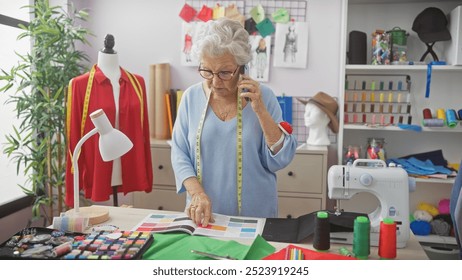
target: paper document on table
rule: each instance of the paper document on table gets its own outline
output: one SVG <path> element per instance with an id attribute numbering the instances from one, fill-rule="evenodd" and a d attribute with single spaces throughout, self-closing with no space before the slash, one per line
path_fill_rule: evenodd
<path id="1" fill-rule="evenodd" d="M 215 222 L 210 224 L 206 227 L 194 224 L 190 218 L 184 213 L 173 214 L 167 213 L 151 213 L 133 228 L 134 231 L 165 232 L 184 232 L 193 235 L 199 235 L 213 237 L 242 238 L 254 238 L 262 233 L 265 222 L 265 218 L 254 218 L 229 216 L 217 214 L 213 214 Z"/>

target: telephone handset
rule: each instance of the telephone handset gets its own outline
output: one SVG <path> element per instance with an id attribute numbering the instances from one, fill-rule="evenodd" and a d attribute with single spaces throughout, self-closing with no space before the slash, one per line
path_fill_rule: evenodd
<path id="1" fill-rule="evenodd" d="M 248 76 L 249 74 L 249 69 L 247 65 L 244 65 L 240 67 L 239 72 L 242 75 L 243 74 Z M 245 97 L 245 99 L 247 102 L 251 102 L 251 99 L 249 97 Z M 248 91 L 245 87 L 242 91 L 242 92 L 246 92 Z"/>

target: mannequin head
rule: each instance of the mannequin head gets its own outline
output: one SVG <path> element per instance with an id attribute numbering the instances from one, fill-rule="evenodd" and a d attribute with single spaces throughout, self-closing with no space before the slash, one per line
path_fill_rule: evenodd
<path id="1" fill-rule="evenodd" d="M 304 116 L 305 126 L 310 127 L 327 127 L 327 126 L 330 121 L 330 120 L 326 113 L 323 111 L 316 105 L 312 103 L 307 103 L 305 106 L 305 112 Z"/>
<path id="2" fill-rule="evenodd" d="M 328 126 L 330 119 L 327 114 L 316 105 L 312 103 L 308 102 L 305 106 L 305 112 L 304 116 L 305 126 L 310 128 L 307 143 L 309 145 L 329 145 L 330 141 L 328 137 Z"/>
<path id="3" fill-rule="evenodd" d="M 115 44 L 115 39 L 113 35 L 109 34 L 107 34 L 104 41 L 104 47 L 102 50 L 103 53 L 114 54 L 116 53 L 113 48 L 114 48 Z"/>

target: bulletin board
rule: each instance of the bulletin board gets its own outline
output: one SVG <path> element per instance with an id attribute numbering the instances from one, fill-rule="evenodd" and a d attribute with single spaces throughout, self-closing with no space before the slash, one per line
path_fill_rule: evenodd
<path id="1" fill-rule="evenodd" d="M 290 16 L 296 21 L 306 21 L 307 4 L 306 0 L 276 1 L 243 0 L 237 1 L 233 1 L 201 0 L 189 0 L 184 2 L 198 10 L 204 5 L 211 7 L 216 6 L 214 5 L 219 4 L 223 6 L 227 6 L 231 4 L 235 4 L 240 12 L 248 18 L 250 15 L 250 10 L 259 4 L 261 4 L 265 10 L 265 16 L 271 19 L 271 14 L 280 8 L 284 8 L 289 11 Z"/>
<path id="2" fill-rule="evenodd" d="M 250 13 L 253 8 L 260 4 L 264 9 L 266 18 L 272 19 L 272 14 L 279 9 L 282 8 L 286 9 L 289 13 L 290 19 L 299 22 L 306 22 L 307 18 L 307 0 L 274 1 L 276 0 L 269 1 L 251 0 L 226 1 L 206 0 L 189 0 L 184 2 L 197 10 L 201 9 L 204 4 L 209 7 L 213 7 L 217 4 L 227 7 L 232 4 L 236 6 L 240 13 L 244 15 L 246 19 L 251 17 Z M 304 124 L 304 116 L 305 106 L 294 97 L 292 100 L 292 125 L 294 130 L 293 133 L 297 136 L 297 141 L 301 143 L 305 142 L 308 136 L 309 130 Z M 336 143 L 336 135 L 329 131 L 329 136 L 331 143 Z M 274 41 L 274 33 L 271 36 L 271 51 L 273 51 Z M 298 97 L 301 99 L 307 99 L 310 97 Z"/>

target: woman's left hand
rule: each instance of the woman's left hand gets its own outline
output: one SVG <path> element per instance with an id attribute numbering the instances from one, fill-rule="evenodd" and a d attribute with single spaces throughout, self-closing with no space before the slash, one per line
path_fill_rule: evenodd
<path id="1" fill-rule="evenodd" d="M 252 108 L 256 114 L 257 114 L 266 108 L 262 100 L 262 96 L 260 88 L 260 83 L 257 81 L 253 80 L 250 76 L 246 75 L 241 75 L 242 78 L 238 85 L 239 91 L 240 93 L 241 91 L 241 97 L 243 97 L 247 98 L 250 103 Z"/>

